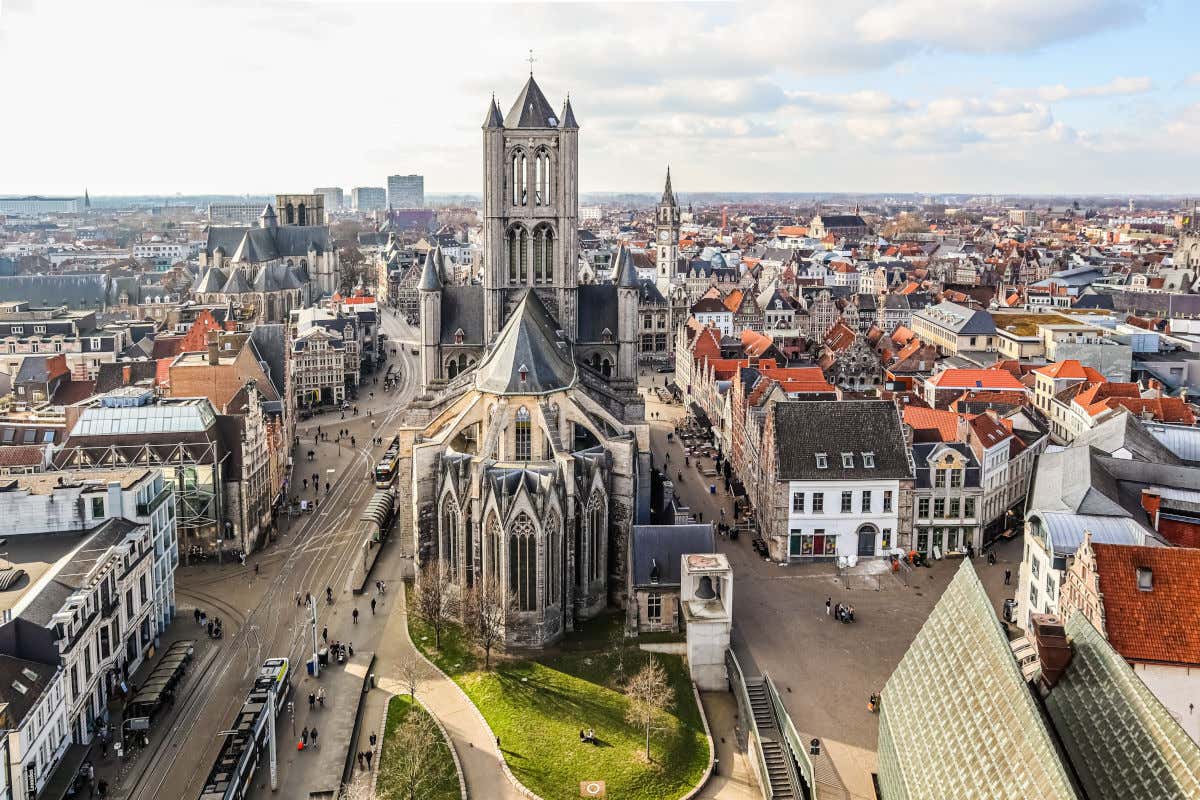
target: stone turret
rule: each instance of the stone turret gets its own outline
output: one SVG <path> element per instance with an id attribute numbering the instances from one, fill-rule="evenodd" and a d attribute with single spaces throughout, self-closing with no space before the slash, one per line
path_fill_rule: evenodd
<path id="1" fill-rule="evenodd" d="M 441 377 L 440 360 L 442 287 L 440 272 L 440 248 L 432 248 L 427 255 L 418 287 L 420 308 L 421 348 L 421 371 L 422 385 L 427 387 Z"/>

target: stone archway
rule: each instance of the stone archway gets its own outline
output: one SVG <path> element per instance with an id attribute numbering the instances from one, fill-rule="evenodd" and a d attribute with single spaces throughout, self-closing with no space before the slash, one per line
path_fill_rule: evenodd
<path id="1" fill-rule="evenodd" d="M 868 523 L 860 526 L 857 530 L 857 547 L 856 552 L 859 557 L 865 557 L 874 556 L 876 553 L 879 530 L 875 525 Z"/>

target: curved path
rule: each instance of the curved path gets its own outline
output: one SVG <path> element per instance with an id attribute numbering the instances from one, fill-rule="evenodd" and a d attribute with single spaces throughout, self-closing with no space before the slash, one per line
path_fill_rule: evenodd
<path id="1" fill-rule="evenodd" d="M 403 581 L 396 581 L 397 598 L 377 652 L 378 687 L 392 694 L 407 694 L 407 688 L 400 679 L 400 664 L 415 662 L 420 676 L 416 693 L 426 707 L 444 726 L 459 757 L 469 797 L 502 800 L 519 800 L 525 796 L 513 786 L 505 775 L 492 733 L 478 712 L 454 682 L 430 664 L 416 649 L 409 638 Z"/>

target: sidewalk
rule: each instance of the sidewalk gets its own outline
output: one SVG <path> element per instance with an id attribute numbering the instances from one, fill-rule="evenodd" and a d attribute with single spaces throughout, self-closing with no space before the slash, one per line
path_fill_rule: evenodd
<path id="1" fill-rule="evenodd" d="M 761 800 L 761 795 L 750 769 L 744 749 L 744 742 L 737 736 L 737 703 L 731 692 L 701 692 L 701 699 L 716 751 L 716 763 L 711 777 L 700 793 L 696 796 L 698 800 Z"/>
<path id="2" fill-rule="evenodd" d="M 367 749 L 366 737 L 371 730 L 379 730 L 390 695 L 407 693 L 407 689 L 400 680 L 400 665 L 415 661 L 418 672 L 417 695 L 433 715 L 443 724 L 460 759 L 469 797 L 482 800 L 519 800 L 523 797 L 504 776 L 493 735 L 477 711 L 453 682 L 422 659 L 409 639 L 403 583 L 396 582 L 396 597 L 379 647 L 378 688 L 372 695 L 381 694 L 381 699 L 371 698 L 369 715 L 364 718 L 359 749 Z"/>
<path id="3" fill-rule="evenodd" d="M 287 798 L 337 797 L 355 736 L 361 703 L 366 696 L 363 688 L 375 659 L 374 652 L 357 651 L 345 666 L 333 665 L 323 669 L 319 681 L 305 676 L 294 680 L 295 715 L 284 712 L 277 721 L 278 756 L 280 769 L 279 796 Z M 301 729 L 318 728 L 320 748 L 301 751 L 297 749 Z M 328 695 L 325 707 L 318 705 L 311 712 L 308 707 L 308 693 L 324 685 Z"/>

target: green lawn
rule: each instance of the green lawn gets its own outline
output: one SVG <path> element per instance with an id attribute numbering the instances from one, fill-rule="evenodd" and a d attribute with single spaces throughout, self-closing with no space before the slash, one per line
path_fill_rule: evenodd
<path id="1" fill-rule="evenodd" d="M 491 672 L 482 671 L 482 658 L 473 655 L 456 626 L 443 633 L 441 652 L 435 651 L 432 631 L 410 613 L 410 633 L 417 646 L 464 689 L 501 740 L 502 750 L 513 773 L 530 789 L 547 800 L 576 800 L 581 780 L 604 780 L 609 797 L 624 800 L 669 800 L 686 794 L 699 780 L 708 762 L 707 744 L 686 668 L 679 656 L 656 656 L 667 671 L 675 691 L 675 704 L 666 726 L 651 733 L 651 764 L 644 760 L 644 733 L 624 721 L 625 701 L 621 691 L 617 652 L 609 642 L 607 633 L 621 622 L 616 616 L 591 621 L 577 634 L 570 634 L 559 653 L 529 660 L 494 662 Z M 637 671 L 649 656 L 632 643 L 622 648 L 625 676 Z M 600 744 L 580 744 L 578 733 L 584 727 L 593 727 Z"/>
<path id="2" fill-rule="evenodd" d="M 408 695 L 396 695 L 389 702 L 380 762 L 378 789 L 379 797 L 383 800 L 407 800 L 390 769 L 398 755 L 394 745 L 395 732 L 410 713 L 428 714 L 421 706 L 412 703 Z M 448 745 L 443 738 L 437 765 L 440 772 L 434 793 L 423 795 L 431 800 L 460 800 L 460 790 L 457 772 Z"/>

